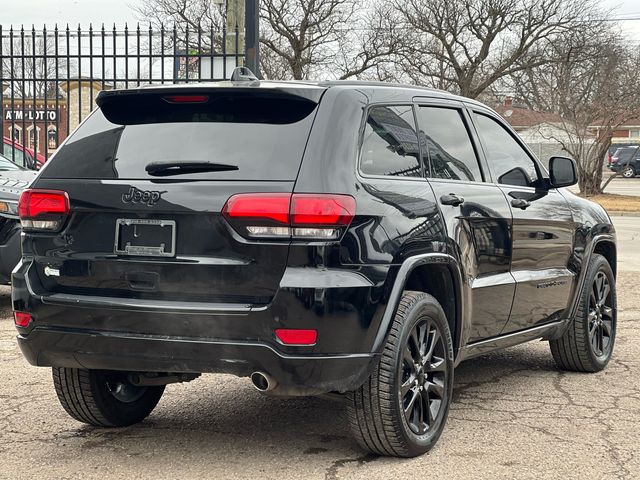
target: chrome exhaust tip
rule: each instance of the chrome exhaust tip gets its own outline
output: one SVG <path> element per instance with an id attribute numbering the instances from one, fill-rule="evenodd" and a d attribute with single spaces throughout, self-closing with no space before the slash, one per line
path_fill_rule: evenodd
<path id="1" fill-rule="evenodd" d="M 261 372 L 253 372 L 250 377 L 252 383 L 255 388 L 259 391 L 263 392 L 267 392 L 275 389 L 278 383 L 269 375 L 265 373 Z"/>

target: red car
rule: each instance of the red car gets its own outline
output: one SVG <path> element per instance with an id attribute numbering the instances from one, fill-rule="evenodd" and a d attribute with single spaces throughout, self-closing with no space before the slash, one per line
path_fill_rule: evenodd
<path id="1" fill-rule="evenodd" d="M 11 160 L 15 163 L 26 168 L 34 170 L 39 170 L 44 164 L 46 160 L 45 156 L 40 153 L 34 153 L 33 149 L 28 148 L 19 143 L 13 141 L 7 137 L 3 137 L 3 149 L 0 153 Z"/>

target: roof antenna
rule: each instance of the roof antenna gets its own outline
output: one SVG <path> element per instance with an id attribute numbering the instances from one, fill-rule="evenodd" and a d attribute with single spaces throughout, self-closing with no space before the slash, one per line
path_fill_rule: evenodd
<path id="1" fill-rule="evenodd" d="M 236 67 L 233 71 L 230 80 L 233 82 L 248 82 L 255 83 L 255 82 L 259 83 L 259 80 L 248 67 Z"/>

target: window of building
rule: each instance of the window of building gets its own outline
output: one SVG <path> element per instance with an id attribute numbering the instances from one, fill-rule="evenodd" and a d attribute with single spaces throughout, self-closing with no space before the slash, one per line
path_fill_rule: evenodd
<path id="1" fill-rule="evenodd" d="M 22 144 L 22 131 L 21 127 L 17 126 L 14 126 L 12 130 L 12 134 L 13 142 L 16 143 Z"/>
<path id="2" fill-rule="evenodd" d="M 432 178 L 437 178 L 454 180 L 482 182 L 483 180 L 478 160 L 465 123 L 460 110 L 452 108 L 421 106 L 418 111 L 418 120 L 420 127 L 421 144 L 426 155 L 425 162 L 429 161 L 430 168 L 427 173 Z"/>
<path id="3" fill-rule="evenodd" d="M 640 138 L 640 130 L 630 130 L 629 133 L 629 137 L 632 138 Z"/>
<path id="4" fill-rule="evenodd" d="M 53 150 L 57 148 L 58 140 L 57 134 L 57 130 L 55 126 L 49 126 L 48 128 L 47 135 L 47 139 L 48 149 L 49 149 Z"/>
<path id="5" fill-rule="evenodd" d="M 411 105 L 403 105 L 401 106 L 377 106 L 370 109 L 368 115 L 361 149 L 360 164 L 361 171 L 366 174 L 375 175 L 410 177 L 421 177 L 422 173 L 420 165 L 418 139 Z"/>
<path id="6" fill-rule="evenodd" d="M 38 149 L 39 135 L 40 131 L 40 127 L 35 127 L 31 126 L 27 128 L 28 136 L 28 147 L 36 152 Z"/>
<path id="7" fill-rule="evenodd" d="M 475 120 L 476 128 L 483 144 L 489 165 L 495 176 L 496 183 L 519 186 L 536 186 L 539 176 L 537 168 L 535 163 L 523 148 L 506 129 L 493 118 L 480 114 L 475 114 Z"/>

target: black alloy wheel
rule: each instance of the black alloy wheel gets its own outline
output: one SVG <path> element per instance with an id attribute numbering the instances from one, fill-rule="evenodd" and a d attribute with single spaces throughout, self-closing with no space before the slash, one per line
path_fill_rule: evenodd
<path id="1" fill-rule="evenodd" d="M 406 422 L 411 431 L 417 435 L 423 435 L 435 424 L 442 412 L 445 398 L 445 387 L 447 380 L 446 352 L 443 337 L 436 324 L 430 319 L 422 319 L 413 328 L 405 343 L 400 373 L 401 382 L 399 398 Z"/>
<path id="2" fill-rule="evenodd" d="M 612 299 L 612 289 L 608 278 L 603 271 L 599 271 L 596 275 L 593 281 L 589 297 L 588 324 L 589 342 L 593 352 L 597 357 L 610 356 L 613 341 L 613 337 L 614 321 Z"/>

